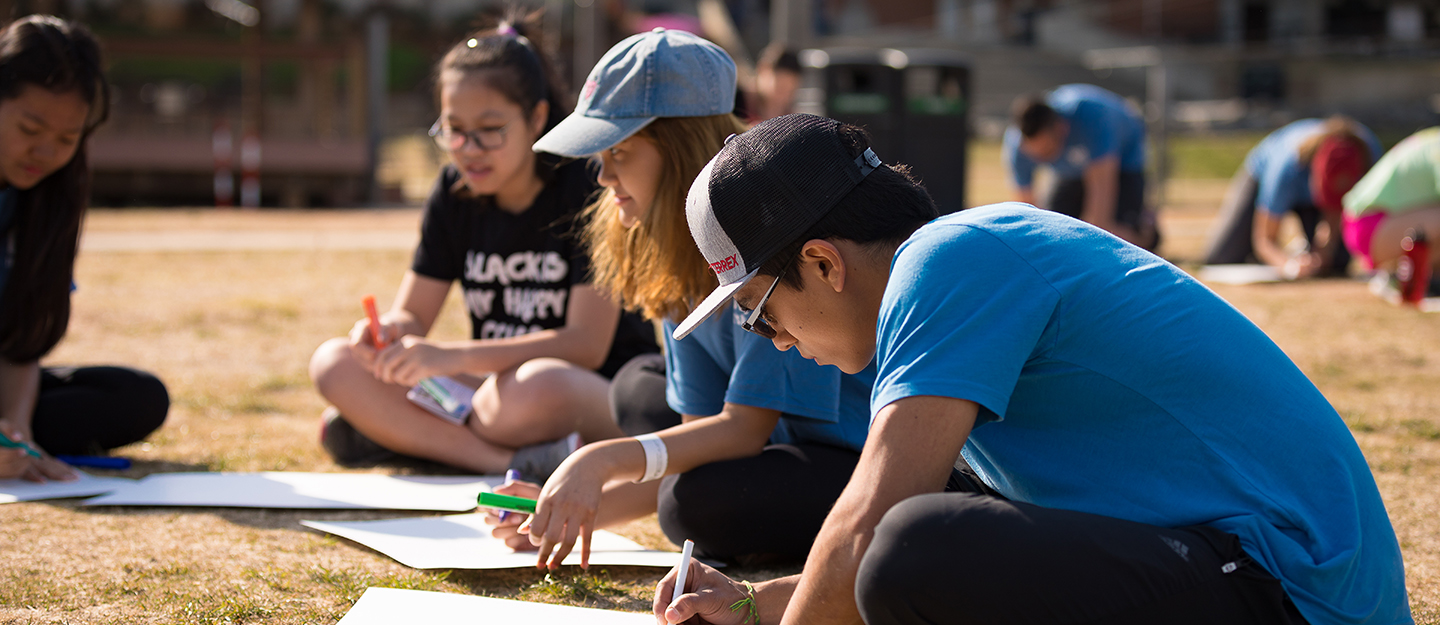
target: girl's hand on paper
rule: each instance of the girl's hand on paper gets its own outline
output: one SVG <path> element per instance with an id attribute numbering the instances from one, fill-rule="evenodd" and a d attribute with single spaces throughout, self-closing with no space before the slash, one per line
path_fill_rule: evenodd
<path id="1" fill-rule="evenodd" d="M 68 481 L 78 479 L 78 475 L 66 464 L 42 453 L 41 459 L 30 456 L 24 449 L 4 447 L 0 449 L 0 479 L 12 479 L 19 478 L 34 482 L 44 482 L 50 480 Z M 0 430 L 13 441 L 29 443 L 33 447 L 29 434 L 9 421 L 0 421 Z"/>
<path id="2" fill-rule="evenodd" d="M 750 596 L 744 586 L 712 568 L 697 560 L 692 560 L 690 570 L 687 575 L 686 589 L 676 594 L 674 587 L 679 568 L 674 568 L 657 584 L 653 606 L 653 611 L 658 625 L 682 623 L 697 619 L 699 623 L 718 625 L 740 625 L 747 622 L 750 611 L 746 609 L 732 611 L 730 607 Z"/>
<path id="3" fill-rule="evenodd" d="M 79 478 L 78 474 L 68 464 L 44 454 L 40 459 L 30 458 L 30 467 L 21 477 L 27 480 L 35 482 L 56 481 L 72 481 Z"/>
<path id="4" fill-rule="evenodd" d="M 0 448 L 0 479 L 12 479 L 20 477 L 30 468 L 32 458 L 21 449 L 9 448 Z"/>
<path id="5" fill-rule="evenodd" d="M 460 351 L 445 348 L 423 337 L 412 335 L 406 335 L 377 354 L 374 367 L 375 376 L 380 381 L 389 384 L 397 384 L 409 387 L 418 384 L 421 379 L 439 375 L 446 375 L 459 371 L 462 367 Z"/>
<path id="6" fill-rule="evenodd" d="M 490 531 L 493 538 L 502 540 L 506 545 L 516 551 L 534 551 L 537 547 L 532 544 L 528 535 L 520 532 L 519 528 L 529 517 L 523 513 L 509 512 L 503 521 L 499 512 L 491 509 L 483 521 L 494 528 Z M 532 483 L 517 481 L 512 483 L 499 486 L 494 489 L 495 493 L 537 499 L 541 492 L 540 486 Z"/>
<path id="7" fill-rule="evenodd" d="M 545 484 L 538 499 L 536 514 L 519 528 L 520 532 L 529 534 L 531 542 L 539 547 L 538 568 L 545 568 L 556 569 L 570 553 L 577 540 L 581 540 L 581 567 L 587 569 L 593 531 L 604 485 L 610 479 L 601 457 L 582 448 L 565 460 Z"/>

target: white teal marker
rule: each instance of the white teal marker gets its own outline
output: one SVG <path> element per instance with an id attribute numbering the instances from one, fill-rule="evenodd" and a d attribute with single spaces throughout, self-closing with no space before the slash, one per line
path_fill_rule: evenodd
<path id="1" fill-rule="evenodd" d="M 684 589 L 687 579 L 693 551 L 694 545 L 693 541 L 686 539 L 683 545 L 679 570 L 676 580 L 675 588 L 672 594 L 671 607 L 680 595 L 684 594 Z"/>

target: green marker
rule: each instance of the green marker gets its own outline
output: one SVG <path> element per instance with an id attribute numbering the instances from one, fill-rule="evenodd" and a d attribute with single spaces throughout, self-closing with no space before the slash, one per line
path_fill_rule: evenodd
<path id="1" fill-rule="evenodd" d="M 498 494 L 490 492 L 481 492 L 477 499 L 477 506 L 484 508 L 490 508 L 522 513 L 530 515 L 535 514 L 537 504 L 537 500 L 527 498 Z"/>
<path id="2" fill-rule="evenodd" d="M 34 458 L 41 458 L 41 454 L 28 444 L 24 442 L 14 441 L 2 432 L 0 432 L 0 447 L 7 447 L 21 449 Z M 533 503 L 532 510 L 533 512 Z"/>

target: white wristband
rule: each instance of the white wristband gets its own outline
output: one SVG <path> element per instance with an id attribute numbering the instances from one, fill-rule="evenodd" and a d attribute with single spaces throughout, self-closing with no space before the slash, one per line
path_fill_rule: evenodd
<path id="1" fill-rule="evenodd" d="M 665 443 L 655 434 L 651 433 L 633 437 L 643 446 L 646 463 L 644 474 L 636 483 L 649 482 L 664 476 L 668 465 L 668 453 Z"/>

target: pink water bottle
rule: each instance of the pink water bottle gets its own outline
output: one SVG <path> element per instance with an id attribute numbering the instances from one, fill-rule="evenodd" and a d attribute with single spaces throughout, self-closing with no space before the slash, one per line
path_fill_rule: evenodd
<path id="1" fill-rule="evenodd" d="M 1401 300 L 1406 303 L 1418 306 L 1426 296 L 1431 273 L 1431 269 L 1428 245 L 1423 231 L 1413 228 L 1407 230 L 1401 242 L 1402 254 L 1397 261 L 1396 276 L 1400 283 Z"/>

